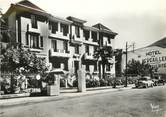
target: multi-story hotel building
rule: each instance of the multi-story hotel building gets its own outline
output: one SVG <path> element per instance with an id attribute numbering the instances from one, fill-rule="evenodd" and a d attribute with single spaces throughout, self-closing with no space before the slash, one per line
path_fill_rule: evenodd
<path id="1" fill-rule="evenodd" d="M 81 65 L 85 65 L 86 72 L 91 74 L 99 72 L 99 65 L 97 61 L 93 56 L 95 50 L 99 47 L 106 46 L 110 46 L 114 48 L 114 39 L 117 34 L 106 27 L 99 23 L 91 27 L 85 25 L 86 21 L 81 19 L 70 16 L 65 19 L 53 16 L 40 8 L 34 4 L 27 0 L 23 0 L 15 4 L 12 4 L 3 17 L 7 23 L 10 31 L 11 29 L 12 40 L 23 44 L 24 48 L 28 48 L 32 51 L 36 53 L 38 57 L 42 57 L 46 59 L 47 64 L 52 66 L 52 68 L 60 68 L 65 70 L 71 73 L 76 74 Z M 111 66 L 112 65 L 107 65 L 106 70 L 109 74 L 115 75 L 115 65 Z M 82 58 L 85 62 L 80 64 Z"/>

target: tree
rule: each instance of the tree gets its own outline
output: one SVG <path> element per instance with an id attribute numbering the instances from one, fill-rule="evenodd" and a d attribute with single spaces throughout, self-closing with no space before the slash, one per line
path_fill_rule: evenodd
<path id="1" fill-rule="evenodd" d="M 102 66 L 102 74 L 103 72 L 102 77 L 105 78 L 105 67 L 108 63 L 109 65 L 114 63 L 110 62 L 110 60 L 112 60 L 114 55 L 114 51 L 113 51 L 112 47 L 108 46 L 104 46 L 102 47 L 101 47 L 94 52 L 94 58 L 98 58 L 96 59 L 100 61 L 99 65 L 101 62 Z M 101 74 L 99 70 L 100 79 L 101 78 Z"/>
<path id="2" fill-rule="evenodd" d="M 23 47 L 16 43 L 15 44 L 11 43 L 13 44 L 8 44 L 7 48 L 2 50 L 2 55 L 3 57 L 1 61 L 2 61 L 1 66 L 1 71 L 3 72 L 7 72 L 14 73 L 18 72 L 19 68 L 24 68 L 24 73 L 42 73 L 46 71 L 47 70 L 46 63 L 44 59 L 44 58 L 37 57 L 35 53 L 32 52 L 28 49 L 24 49 Z"/>
<path id="3" fill-rule="evenodd" d="M 122 49 L 116 49 L 115 52 L 115 62 L 116 60 L 115 69 L 116 75 L 117 77 L 121 77 L 122 74 L 121 69 L 122 55 L 123 53 Z"/>
<path id="4" fill-rule="evenodd" d="M 153 68 L 150 64 L 143 62 L 141 62 L 133 59 L 129 61 L 127 65 L 127 74 L 134 75 L 138 75 L 145 76 L 150 75 L 152 77 L 154 74 L 156 70 L 157 72 L 157 68 Z"/>
<path id="5" fill-rule="evenodd" d="M 2 19 L 2 14 L 3 16 L 2 11 L 2 9 L 0 7 L 0 23 L 5 21 Z"/>

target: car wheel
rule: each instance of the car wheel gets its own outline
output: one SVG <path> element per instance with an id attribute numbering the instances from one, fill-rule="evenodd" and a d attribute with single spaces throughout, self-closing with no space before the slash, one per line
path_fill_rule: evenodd
<path id="1" fill-rule="evenodd" d="M 153 87 L 153 84 L 151 84 L 151 87 Z"/>

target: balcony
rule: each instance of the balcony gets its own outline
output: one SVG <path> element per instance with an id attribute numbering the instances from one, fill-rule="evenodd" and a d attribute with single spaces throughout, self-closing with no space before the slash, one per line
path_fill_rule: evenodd
<path id="1" fill-rule="evenodd" d="M 71 56 L 69 51 L 62 50 L 58 49 L 59 50 L 55 51 L 54 50 L 52 47 L 50 50 L 50 55 L 52 56 L 61 57 L 65 57 L 69 58 Z"/>
<path id="2" fill-rule="evenodd" d="M 86 53 L 85 54 L 85 60 L 95 60 L 97 59 L 93 57 L 93 54 L 89 53 L 90 54 Z"/>
<path id="3" fill-rule="evenodd" d="M 98 42 L 94 42 L 92 38 L 89 38 L 87 41 L 84 36 L 83 40 L 85 40 L 84 43 L 92 45 L 94 45 L 98 46 L 99 45 Z"/>
<path id="4" fill-rule="evenodd" d="M 103 46 L 111 47 L 114 48 L 112 44 L 110 43 L 105 43 L 107 44 L 103 44 Z"/>
<path id="5" fill-rule="evenodd" d="M 49 29 L 49 36 L 54 38 L 58 38 L 66 40 L 69 40 L 69 33 L 65 33 L 58 31 L 55 32 L 57 33 L 52 33 L 51 29 L 50 31 Z"/>
<path id="6" fill-rule="evenodd" d="M 74 35 L 70 35 L 70 42 L 73 44 L 80 44 L 80 46 L 83 42 L 82 38 L 81 37 L 77 37 L 77 35 L 73 34 Z"/>
<path id="7" fill-rule="evenodd" d="M 40 30 L 40 26 L 38 24 L 37 28 L 33 28 L 31 23 L 30 23 L 28 24 L 27 25 L 27 31 L 37 33 L 41 33 Z"/>

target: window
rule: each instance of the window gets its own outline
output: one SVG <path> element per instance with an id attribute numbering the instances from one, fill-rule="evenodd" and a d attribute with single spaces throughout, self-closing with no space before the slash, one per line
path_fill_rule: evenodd
<path id="1" fill-rule="evenodd" d="M 89 69 L 89 65 L 86 65 L 86 71 L 91 71 Z"/>
<path id="2" fill-rule="evenodd" d="M 106 71 L 110 71 L 110 65 L 108 65 L 110 64 L 106 65 Z"/>
<path id="3" fill-rule="evenodd" d="M 57 53 L 57 41 L 56 40 L 52 40 L 52 47 L 55 53 L 56 51 Z"/>
<path id="4" fill-rule="evenodd" d="M 80 30 L 78 26 L 75 26 L 75 33 L 78 38 L 80 37 Z"/>
<path id="5" fill-rule="evenodd" d="M 64 41 L 64 46 L 63 44 L 65 52 L 68 52 L 68 45 L 67 41 Z"/>
<path id="6" fill-rule="evenodd" d="M 84 30 L 83 33 L 86 41 L 87 40 L 89 39 L 89 31 L 88 30 Z"/>
<path id="7" fill-rule="evenodd" d="M 97 32 L 92 31 L 91 36 L 94 42 L 97 42 Z"/>
<path id="8" fill-rule="evenodd" d="M 37 19 L 35 15 L 31 15 L 31 20 L 32 28 L 37 28 Z"/>
<path id="9" fill-rule="evenodd" d="M 26 36 L 26 45 L 29 45 L 29 41 L 28 34 L 27 32 L 25 36 Z"/>
<path id="10" fill-rule="evenodd" d="M 67 36 L 69 28 L 68 25 L 62 24 L 60 24 L 60 31 L 64 33 L 62 34 L 65 36 Z"/>
<path id="11" fill-rule="evenodd" d="M 77 44 L 75 47 L 75 54 L 79 54 L 79 46 Z"/>
<path id="12" fill-rule="evenodd" d="M 97 71 L 97 61 L 94 65 L 94 71 Z"/>
<path id="13" fill-rule="evenodd" d="M 108 44 L 111 44 L 111 38 L 108 38 Z"/>
<path id="14" fill-rule="evenodd" d="M 94 52 L 96 52 L 98 47 L 96 46 L 94 46 Z"/>
<path id="15" fill-rule="evenodd" d="M 85 45 L 85 52 L 88 53 L 89 56 L 89 45 Z"/>
<path id="16" fill-rule="evenodd" d="M 55 34 L 56 34 L 56 33 L 58 30 L 58 22 L 50 22 L 50 26 L 49 27 L 52 33 Z"/>
<path id="17" fill-rule="evenodd" d="M 42 49 L 43 45 L 43 36 L 41 36 L 40 39 L 40 46 Z"/>
<path id="18" fill-rule="evenodd" d="M 37 34 L 30 34 L 30 47 L 33 48 L 39 48 L 39 35 Z"/>

